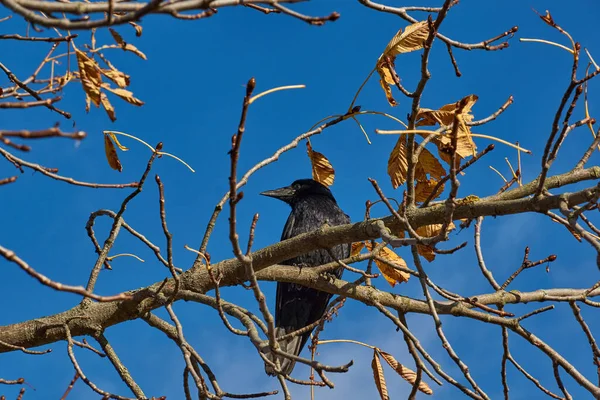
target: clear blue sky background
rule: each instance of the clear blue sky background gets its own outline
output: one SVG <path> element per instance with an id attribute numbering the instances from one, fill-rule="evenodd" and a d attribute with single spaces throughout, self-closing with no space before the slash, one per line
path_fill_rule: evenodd
<path id="1" fill-rule="evenodd" d="M 146 17 L 142 38 L 135 38 L 130 26 L 117 27 L 118 31 L 148 56 L 147 62 L 117 50 L 105 53 L 117 67 L 132 75 L 131 90 L 147 104 L 139 109 L 111 96 L 119 120 L 112 124 L 101 108 L 86 114 L 81 86 L 70 83 L 59 106 L 72 112 L 77 127 L 89 134 L 80 144 L 58 139 L 35 142 L 31 153 L 18 155 L 80 180 L 109 183 L 137 181 L 151 152 L 127 138 L 121 141 L 132 150 L 120 154 L 124 169 L 121 174 L 109 168 L 104 157 L 102 130 L 115 129 L 135 135 L 152 144 L 164 141 L 164 149 L 185 159 L 196 169 L 195 175 L 169 157 L 158 160 L 154 168 L 165 184 L 169 228 L 174 235 L 175 264 L 186 269 L 195 257 L 182 246 L 198 247 L 213 207 L 227 189 L 229 141 L 237 126 L 246 81 L 254 75 L 258 92 L 279 85 L 306 84 L 307 89 L 275 93 L 256 102 L 250 109 L 239 168 L 243 172 L 327 115 L 343 112 L 390 38 L 406 23 L 395 16 L 366 9 L 353 0 L 303 3 L 294 8 L 309 14 L 325 15 L 338 10 L 341 19 L 317 28 L 283 15 L 264 15 L 248 8 L 224 9 L 210 19 L 186 23 L 163 16 Z M 429 63 L 432 77 L 422 100 L 425 107 L 436 108 L 475 92 L 480 98 L 473 111 L 477 119 L 491 114 L 512 94 L 516 101 L 498 120 L 474 131 L 519 142 L 534 153 L 523 159 L 524 182 L 535 178 L 552 117 L 569 80 L 571 57 L 564 50 L 536 43 L 519 43 L 518 37 L 544 38 L 566 44 L 567 40 L 541 21 L 530 8 L 549 9 L 557 21 L 600 60 L 596 28 L 600 2 L 584 0 L 567 5 L 557 1 L 463 1 L 452 9 L 441 31 L 456 40 L 474 42 L 491 38 L 517 24 L 520 29 L 509 48 L 500 52 L 454 51 L 464 77 L 456 78 L 444 46 L 437 41 Z M 54 181 L 26 170 L 15 183 L 1 188 L 2 222 L 0 244 L 15 251 L 38 271 L 66 284 L 85 284 L 96 256 L 83 227 L 92 211 L 103 208 L 116 210 L 129 190 L 88 189 Z M 530 245 L 532 260 L 557 254 L 548 274 L 543 267 L 525 272 L 511 287 L 523 291 L 554 287 L 588 287 L 600 278 L 590 246 L 578 243 L 566 230 L 538 214 L 488 219 L 484 222 L 483 249 L 490 269 L 501 282 L 520 265 L 524 247 Z M 337 170 L 333 192 L 354 222 L 362 219 L 365 201 L 376 197 L 367 178 L 376 177 L 388 195 L 395 196 L 386 173 L 387 159 L 397 137 L 374 135 L 374 128 L 397 129 L 392 120 L 365 115 L 361 120 L 374 143 L 369 146 L 352 120 L 341 124 L 312 139 L 315 150 L 325 153 Z M 183 322 L 185 335 L 214 370 L 223 389 L 234 393 L 278 389 L 277 380 L 264 377 L 262 364 L 248 340 L 228 334 L 214 310 L 194 304 L 177 303 L 175 309 Z M 147 395 L 183 399 L 181 380 L 184 363 L 178 348 L 163 335 L 139 320 L 108 329 L 106 336 Z M 288 211 L 287 205 L 257 195 L 261 191 L 285 185 L 298 178 L 310 176 L 310 167 L 303 144 L 270 167 L 258 172 L 247 186 L 239 210 L 240 231 L 245 232 L 254 212 L 260 213 L 255 249 L 277 242 Z M 482 388 L 494 399 L 503 396 L 500 381 L 501 338 L 499 327 L 453 318 L 444 318 L 444 330 Z M 12 264 L 2 260 L 2 326 L 59 312 L 78 304 L 79 297 L 43 287 Z M 52 354 L 33 356 L 16 353 L 2 354 L 0 378 L 24 377 L 36 390 L 27 387 L 26 399 L 57 399 L 74 375 L 64 343 L 54 343 Z M 401 336 L 380 313 L 350 301 L 321 337 L 356 339 L 378 346 L 412 367 Z M 556 310 L 529 319 L 523 324 L 566 356 L 591 380 L 596 380 L 589 346 L 567 306 L 559 305 Z M 145 264 L 128 257 L 114 260 L 112 271 L 102 271 L 96 291 L 104 295 L 145 286 L 170 275 L 148 250 L 122 231 L 112 253 L 132 252 L 146 260 Z M 366 399 L 378 397 L 370 372 L 371 351 L 357 346 L 333 344 L 320 347 L 320 359 L 328 363 L 356 362 L 348 374 L 330 375 L 337 389 L 318 389 L 317 399 L 351 398 Z M 435 281 L 452 291 L 471 296 L 489 291 L 476 266 L 471 229 L 452 235 L 448 247 L 468 240 L 468 247 L 453 256 L 440 257 L 426 268 Z M 460 196 L 495 194 L 503 181 L 487 166 L 491 165 L 509 175 L 504 157 L 516 163 L 516 151 L 499 145 L 494 152 L 471 168 L 461 182 Z M 126 221 L 164 249 L 164 237 L 159 223 L 157 187 L 151 178 L 142 194 L 132 201 L 125 215 Z M 47 44 L 1 41 L 2 62 L 24 79 L 46 53 Z M 58 121 L 67 132 L 72 124 L 46 109 L 3 111 L 2 129 L 43 129 Z M 75 349 L 83 370 L 104 390 L 130 395 L 108 362 L 85 350 Z M 558 393 L 549 361 L 521 339 L 511 335 L 512 354 L 547 387 Z M 411 315 L 408 323 L 430 353 L 458 380 L 465 380 L 439 344 L 431 318 Z M 390 108 L 376 79 L 369 81 L 357 102 L 365 109 L 384 111 L 404 119 L 410 103 L 393 88 L 399 107 Z M 555 174 L 570 170 L 592 138 L 588 130 L 582 128 L 572 132 L 551 172 Z M 208 248 L 214 261 L 233 257 L 227 237 L 226 216 L 222 216 Z M 399 57 L 395 64 L 406 88 L 413 89 L 418 79 L 420 52 Z M 509 365 L 511 396 L 515 399 L 541 398 L 541 392 Z M 386 368 L 391 398 L 405 397 L 411 387 Z M 223 297 L 256 309 L 248 291 L 225 289 Z M 457 399 L 462 394 L 450 385 L 432 386 L 438 399 Z M 16 18 L 0 25 L 2 33 L 25 33 L 25 23 Z M 421 296 L 417 280 L 391 289 L 394 293 Z M 84 384 L 79 381 L 68 399 L 96 398 Z M 590 84 L 590 113 L 597 117 L 599 83 Z M 578 399 L 592 398 L 563 373 L 568 390 Z M 593 332 L 600 333 L 597 310 L 583 309 Z M 103 242 L 111 221 L 98 219 L 96 235 Z M 14 167 L 8 162 L 0 163 L 0 177 L 15 175 Z M 308 398 L 307 388 L 291 386 L 296 399 Z M 274 283 L 262 284 L 271 305 L 274 301 Z M 1 387 L 0 392 L 14 398 L 19 388 Z M 538 306 L 509 307 L 511 312 L 524 313 Z M 300 366 L 294 371 L 298 378 L 307 378 L 308 369 Z M 112 42 L 105 30 L 98 34 L 99 43 Z M 81 47 L 90 37 L 84 31 L 75 42 Z M 578 107 L 573 119 L 581 119 L 584 111 Z M 376 285 L 388 290 L 387 284 L 380 278 Z M 490 142 L 477 140 L 480 150 Z M 407 249 L 398 252 L 410 260 Z M 374 214 L 387 214 L 381 207 Z M 598 164 L 597 155 L 589 163 Z"/>

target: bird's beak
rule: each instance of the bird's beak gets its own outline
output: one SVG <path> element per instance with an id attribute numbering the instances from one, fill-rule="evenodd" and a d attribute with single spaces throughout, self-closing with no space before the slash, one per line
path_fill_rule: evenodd
<path id="1" fill-rule="evenodd" d="M 277 199 L 288 202 L 294 195 L 295 191 L 293 188 L 289 187 L 284 187 L 278 189 L 266 191 L 265 191 L 259 194 Z"/>

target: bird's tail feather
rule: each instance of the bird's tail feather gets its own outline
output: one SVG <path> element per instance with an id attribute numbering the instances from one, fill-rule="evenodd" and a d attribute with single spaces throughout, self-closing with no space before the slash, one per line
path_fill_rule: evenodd
<path id="1" fill-rule="evenodd" d="M 283 352 L 294 355 L 299 355 L 304 341 L 302 335 L 278 341 L 279 347 Z M 291 374 L 296 361 L 282 356 L 278 356 L 270 352 L 269 352 L 266 357 L 275 364 L 277 359 L 279 361 L 282 373 L 286 375 Z M 295 329 L 287 330 L 283 327 L 277 327 L 275 331 L 275 337 L 279 337 L 291 332 Z M 270 375 L 275 375 L 274 368 L 265 363 L 265 372 Z"/>

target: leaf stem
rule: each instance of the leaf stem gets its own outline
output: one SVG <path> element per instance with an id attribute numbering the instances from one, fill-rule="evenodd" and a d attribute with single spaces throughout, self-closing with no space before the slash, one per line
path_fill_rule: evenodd
<path id="1" fill-rule="evenodd" d="M 350 343 L 360 345 L 374 350 L 378 349 L 374 346 L 372 346 L 362 342 L 346 339 L 338 339 L 334 340 L 320 340 L 316 343 L 320 345 L 322 344 L 337 343 Z"/>
<path id="2" fill-rule="evenodd" d="M 250 98 L 248 104 L 252 104 L 255 101 L 262 97 L 271 93 L 283 90 L 294 89 L 301 89 L 306 87 L 306 85 L 302 84 L 300 85 L 292 85 L 282 86 L 270 89 L 260 93 Z"/>
<path id="3" fill-rule="evenodd" d="M 121 135 L 128 137 L 137 141 L 143 144 L 148 147 L 151 151 L 156 152 L 159 156 L 165 155 L 173 158 L 185 165 L 190 170 L 195 173 L 194 169 L 184 161 L 178 157 L 172 154 L 165 152 L 160 151 L 156 151 L 153 147 L 143 140 L 132 135 L 117 131 L 106 130 L 102 133 L 107 134 Z"/>
<path id="4" fill-rule="evenodd" d="M 374 131 L 378 134 L 400 134 L 398 135 L 407 134 L 424 134 L 431 135 L 429 134 L 438 135 L 443 135 L 443 133 L 433 131 L 425 130 L 381 130 L 377 129 Z M 468 134 L 473 137 L 483 138 L 499 142 L 508 146 L 524 152 L 528 154 L 532 154 L 531 151 L 511 143 L 499 138 L 483 134 L 472 133 Z"/>
<path id="5" fill-rule="evenodd" d="M 573 50 L 565 46 L 558 43 L 541 39 L 523 38 L 518 39 L 522 42 L 534 42 L 543 43 L 558 47 L 563 49 L 567 51 L 572 54 L 574 53 Z"/>

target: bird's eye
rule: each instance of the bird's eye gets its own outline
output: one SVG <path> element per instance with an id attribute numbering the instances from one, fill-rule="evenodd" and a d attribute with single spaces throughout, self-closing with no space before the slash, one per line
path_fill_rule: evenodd
<path id="1" fill-rule="evenodd" d="M 299 190 L 300 188 L 300 184 L 296 184 L 298 183 L 294 184 L 293 183 L 292 188 L 295 190 Z"/>

